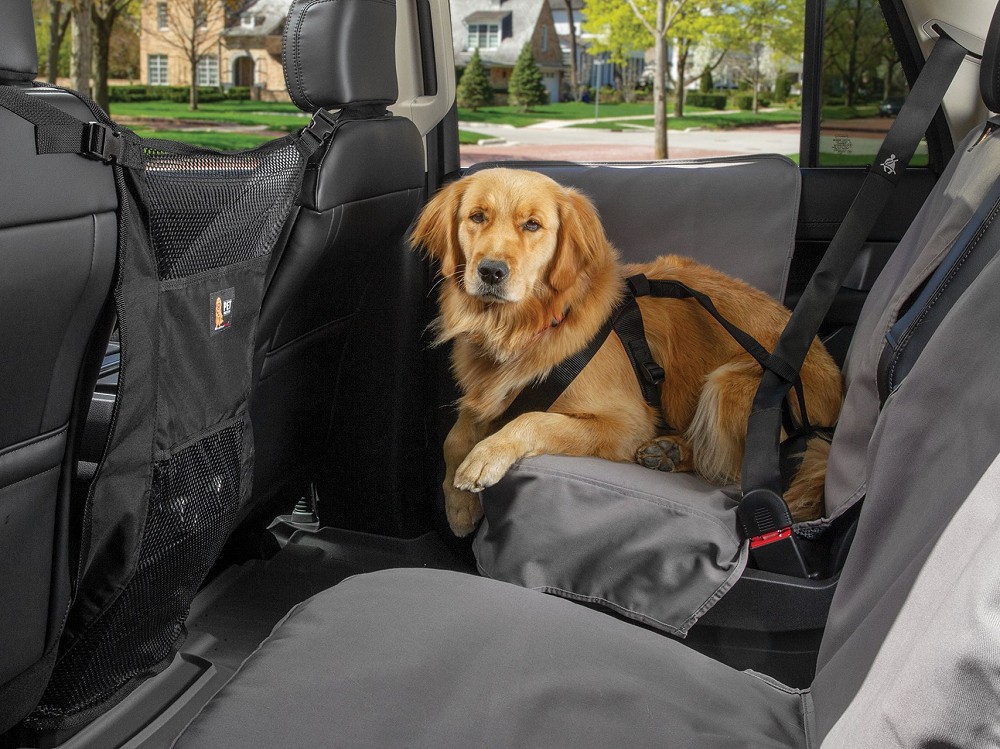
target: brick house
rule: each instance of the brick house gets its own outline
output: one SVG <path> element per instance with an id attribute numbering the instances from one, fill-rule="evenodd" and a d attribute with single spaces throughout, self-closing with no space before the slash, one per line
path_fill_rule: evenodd
<path id="1" fill-rule="evenodd" d="M 483 62 L 489 72 L 491 84 L 497 90 L 506 92 L 514 65 L 524 44 L 530 42 L 533 55 L 541 70 L 552 103 L 560 100 L 564 85 L 564 67 L 563 56 L 548 0 L 451 0 L 452 29 L 456 66 L 461 69 L 467 65 L 473 50 L 478 48 Z"/>
<path id="2" fill-rule="evenodd" d="M 192 82 L 191 55 L 198 56 L 194 74 L 200 86 L 249 86 L 255 99 L 288 100 L 281 61 L 281 36 L 291 0 L 249 0 L 235 11 L 227 10 L 222 0 L 142 0 L 140 18 L 141 23 L 140 52 L 141 82 L 146 85 L 188 86 Z M 193 20 L 196 13 L 200 16 L 198 24 Z"/>

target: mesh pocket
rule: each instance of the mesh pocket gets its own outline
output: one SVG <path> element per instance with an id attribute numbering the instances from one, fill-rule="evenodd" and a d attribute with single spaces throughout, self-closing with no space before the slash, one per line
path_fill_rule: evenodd
<path id="1" fill-rule="evenodd" d="M 292 140 L 279 139 L 251 151 L 224 153 L 156 140 L 145 141 L 146 169 L 150 228 L 160 280 L 178 279 L 228 265 L 261 257 L 270 252 L 288 215 L 297 192 L 302 157 Z"/>
<path id="2" fill-rule="evenodd" d="M 58 684 L 52 684 L 37 715 L 56 716 L 67 713 L 84 713 L 92 709 L 99 712 L 115 694 L 162 667 L 183 639 L 183 625 L 191 601 L 230 532 L 240 506 L 244 441 L 248 436 L 244 418 L 173 454 L 169 459 L 155 462 L 148 510 L 134 575 L 107 612 L 60 657 Z"/>

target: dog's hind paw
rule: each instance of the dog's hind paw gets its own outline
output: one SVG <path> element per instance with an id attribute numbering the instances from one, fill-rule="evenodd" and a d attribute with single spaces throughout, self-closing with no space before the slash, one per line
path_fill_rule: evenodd
<path id="1" fill-rule="evenodd" d="M 691 470 L 690 463 L 690 449 L 673 437 L 659 437 L 640 445 L 635 454 L 636 462 L 648 468 L 665 472 L 686 471 Z"/>

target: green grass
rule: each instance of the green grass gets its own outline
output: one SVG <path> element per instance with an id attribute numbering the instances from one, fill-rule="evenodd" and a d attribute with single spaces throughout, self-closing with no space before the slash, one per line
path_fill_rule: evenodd
<path id="1" fill-rule="evenodd" d="M 186 143 L 197 146 L 225 151 L 234 151 L 251 149 L 273 139 L 271 136 L 251 134 L 208 131 L 193 131 L 155 130 L 148 128 L 138 127 L 133 129 L 136 134 L 144 138 L 158 138 Z"/>
<path id="2" fill-rule="evenodd" d="M 687 114 L 682 118 L 668 116 L 668 128 L 672 130 L 682 130 L 694 127 L 709 129 L 731 129 L 759 125 L 793 123 L 798 123 L 801 116 L 799 110 L 781 110 L 772 112 L 760 112 L 756 114 L 748 112 L 729 113 L 714 115 Z M 655 120 L 651 119 L 631 120 L 620 122 L 595 122 L 575 124 L 571 127 L 598 129 L 620 129 L 624 126 L 633 125 L 652 127 Z"/>
<path id="3" fill-rule="evenodd" d="M 515 106 L 493 106 L 481 108 L 474 112 L 469 109 L 459 108 L 458 119 L 464 122 L 483 122 L 493 124 L 505 124 L 522 127 L 547 120 L 565 120 L 582 119 L 594 116 L 594 103 L 568 102 L 534 107 L 530 112 L 522 112 Z M 653 108 L 650 102 L 640 103 L 600 104 L 600 117 L 643 115 L 652 115 Z"/>
<path id="4" fill-rule="evenodd" d="M 819 157 L 819 166 L 824 167 L 869 166 L 874 159 L 874 155 L 854 154 L 842 154 L 826 152 L 820 152 Z M 929 165 L 928 155 L 919 153 L 915 154 L 909 165 L 911 167 L 925 167 Z M 797 153 L 788 155 L 796 164 L 800 164 L 800 157 Z"/>
<path id="5" fill-rule="evenodd" d="M 875 103 L 870 105 L 862 105 L 849 107 L 845 106 L 826 106 L 822 107 L 821 114 L 822 119 L 827 120 L 842 120 L 873 117 L 878 115 L 878 107 Z"/>
<path id="6" fill-rule="evenodd" d="M 125 117 L 130 118 L 217 122 L 250 126 L 263 126 L 272 131 L 293 132 L 309 123 L 308 117 L 301 113 L 290 103 L 262 102 L 223 102 L 202 104 L 197 111 L 189 111 L 187 104 L 163 101 L 147 102 L 127 102 L 111 103 L 112 116 L 118 118 Z"/>
<path id="7" fill-rule="evenodd" d="M 490 136 L 470 131 L 459 129 L 459 141 L 460 145 L 476 145 L 479 141 L 490 137 Z"/>

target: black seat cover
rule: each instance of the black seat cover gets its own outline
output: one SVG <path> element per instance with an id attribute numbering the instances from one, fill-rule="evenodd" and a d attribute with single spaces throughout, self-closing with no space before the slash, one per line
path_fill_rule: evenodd
<path id="1" fill-rule="evenodd" d="M 397 99 L 394 45 L 396 14 L 394 3 L 345 0 L 318 3 L 299 0 L 292 5 L 284 34 L 284 66 L 292 100 L 303 110 L 338 109 L 349 119 L 311 161 L 300 199 L 301 206 L 262 306 L 256 365 L 258 378 L 251 406 L 256 439 L 255 501 L 265 498 L 296 479 L 310 478 L 308 468 L 324 455 L 333 434 L 355 431 L 336 411 L 344 396 L 338 385 L 345 349 L 355 343 L 354 360 L 366 357 L 372 341 L 359 341 L 360 333 L 375 317 L 379 299 L 399 283 L 398 262 L 413 262 L 400 242 L 421 201 L 424 182 L 423 146 L 420 134 L 411 121 L 388 114 L 385 107 Z M 372 371 L 371 378 L 387 377 L 387 372 Z"/>
<path id="2" fill-rule="evenodd" d="M 0 240 L 0 495 L 0 704 L 0 733 L 32 708 L 43 687 L 69 597 L 68 500 L 77 423 L 82 421 L 100 360 L 92 354 L 107 340 L 107 316 L 101 314 L 109 294 L 116 254 L 116 195 L 111 168 L 75 155 L 37 155 L 33 125 L 0 107 Z M 6 2 L 0 30 L 0 86 L 17 86 L 81 119 L 92 120 L 87 106 L 66 91 L 32 86 L 38 65 L 30 0 Z"/>

